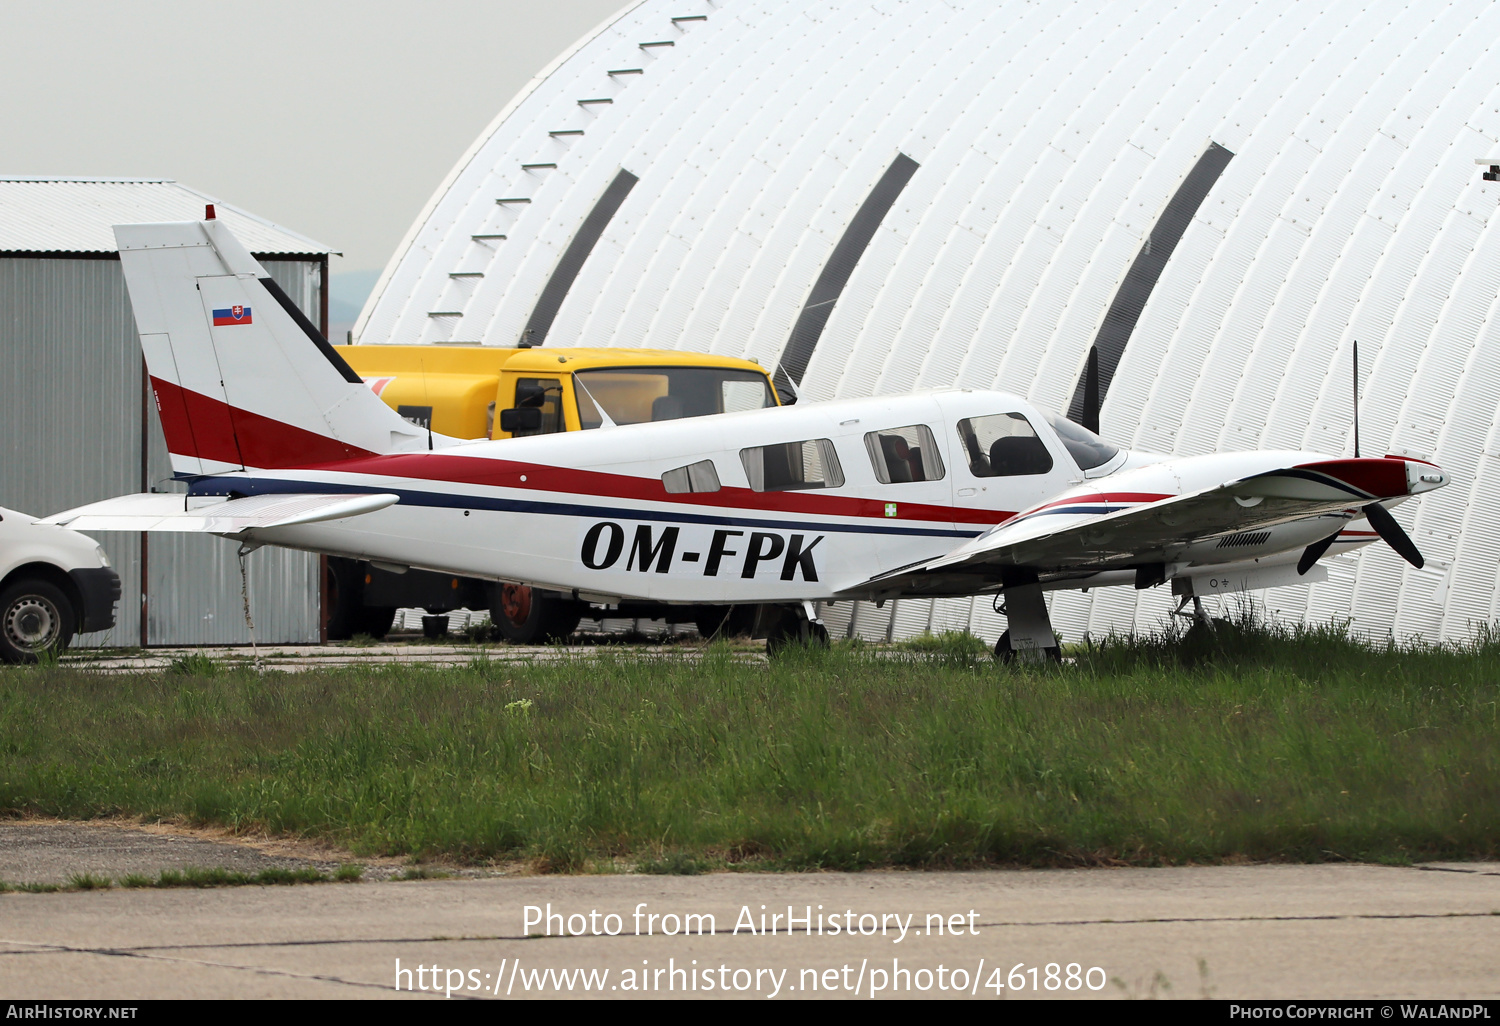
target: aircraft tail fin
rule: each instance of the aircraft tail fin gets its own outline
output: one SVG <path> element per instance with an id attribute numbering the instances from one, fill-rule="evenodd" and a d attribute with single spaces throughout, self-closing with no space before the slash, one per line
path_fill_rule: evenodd
<path id="1" fill-rule="evenodd" d="M 430 436 L 389 409 L 362 381 L 223 223 L 211 218 L 203 221 L 118 225 L 114 230 L 148 369 L 175 474 L 197 476 L 247 468 L 277 468 L 333 462 L 376 454 L 427 449 Z"/>

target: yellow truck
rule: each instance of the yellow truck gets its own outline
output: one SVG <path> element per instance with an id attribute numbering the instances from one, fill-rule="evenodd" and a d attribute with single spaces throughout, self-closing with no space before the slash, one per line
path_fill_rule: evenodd
<path id="1" fill-rule="evenodd" d="M 334 347 L 375 393 L 405 418 L 438 434 L 469 439 L 498 439 L 758 409 L 779 404 L 768 371 L 752 361 L 690 352 L 638 349 L 534 347 L 350 345 Z M 435 637 L 447 632 L 446 612 L 463 608 L 488 610 L 499 633 L 510 642 L 533 643 L 568 636 L 584 616 L 659 618 L 695 623 L 703 633 L 739 628 L 741 616 L 719 607 L 672 607 L 643 603 L 596 611 L 572 597 L 527 587 L 414 570 L 398 574 L 357 560 L 328 558 L 324 594 L 328 637 L 336 641 L 361 633 L 381 638 L 390 629 L 397 608 L 425 608 L 424 633 Z"/>

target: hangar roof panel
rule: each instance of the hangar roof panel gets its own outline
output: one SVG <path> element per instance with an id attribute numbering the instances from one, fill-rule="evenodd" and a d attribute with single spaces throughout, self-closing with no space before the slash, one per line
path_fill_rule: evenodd
<path id="1" fill-rule="evenodd" d="M 1359 341 L 1361 432 L 1368 452 L 1411 449 L 1455 468 L 1442 500 L 1403 510 L 1449 577 L 1411 571 L 1383 546 L 1333 561 L 1329 583 L 1265 593 L 1263 601 L 1285 618 L 1351 616 L 1358 632 L 1456 639 L 1500 607 L 1483 497 L 1500 493 L 1500 423 L 1484 373 L 1500 346 L 1491 264 L 1500 247 L 1499 187 L 1480 178 L 1474 162 L 1496 150 L 1500 5 L 1480 0 L 1421 6 L 1390 0 L 1191 2 L 948 0 L 943 5 L 857 0 L 638 0 L 562 55 L 503 110 L 451 171 L 393 256 L 353 332 L 362 343 L 457 341 L 513 346 L 546 293 L 550 344 L 660 347 L 782 361 L 810 310 L 822 321 L 797 390 L 806 399 L 897 393 L 915 386 L 999 387 L 1067 410 L 1092 345 L 1119 357 L 1101 391 L 1103 431 L 1122 443 L 1181 454 L 1288 444 L 1334 453 L 1351 451 L 1350 355 Z M 1157 630 L 1168 611 L 1163 595 L 1108 590 L 1054 597 L 1053 620 L 1065 631 Z M 847 624 L 851 634 L 965 625 L 1000 629 L 984 604 L 902 603 L 899 615 L 865 609 Z M 898 157 L 918 165 L 871 233 L 853 229 Z M 636 182 L 607 223 L 583 227 L 622 170 Z M 569 289 L 549 288 L 563 266 Z"/>
<path id="2" fill-rule="evenodd" d="M 270 256 L 323 255 L 337 252 L 328 246 L 178 182 L 166 179 L 0 177 L 0 252 L 63 253 L 116 253 L 116 244 L 112 228 L 114 224 L 189 220 L 203 217 L 205 203 L 215 203 L 217 214 L 253 254 Z"/>

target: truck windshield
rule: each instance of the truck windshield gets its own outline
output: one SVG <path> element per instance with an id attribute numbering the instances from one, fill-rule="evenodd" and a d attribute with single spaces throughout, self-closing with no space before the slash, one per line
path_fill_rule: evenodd
<path id="1" fill-rule="evenodd" d="M 765 375 L 746 370 L 693 367 L 634 367 L 587 370 L 574 373 L 580 425 L 584 429 L 599 428 L 603 422 L 596 404 L 602 405 L 610 420 L 617 425 L 669 420 L 765 408 L 777 404 Z"/>

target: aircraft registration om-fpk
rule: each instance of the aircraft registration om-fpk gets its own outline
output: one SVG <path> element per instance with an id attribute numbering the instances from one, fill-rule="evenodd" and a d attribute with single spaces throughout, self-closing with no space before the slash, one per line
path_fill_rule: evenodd
<path id="1" fill-rule="evenodd" d="M 1174 458 L 1122 449 L 1009 393 L 952 389 L 631 424 L 604 417 L 602 429 L 499 440 L 462 441 L 433 434 L 399 417 L 353 372 L 218 220 L 116 226 L 117 242 L 174 471 L 188 494 L 124 496 L 58 514 L 49 521 L 84 530 L 202 531 L 240 540 L 535 586 L 580 601 L 757 606 L 760 631 L 777 639 L 809 632 L 816 601 L 996 593 L 1003 596 L 1010 628 L 999 649 L 1029 653 L 1055 647 L 1044 590 L 1169 584 L 1182 599 L 1323 578 L 1318 559 L 1382 537 L 1417 566 L 1422 558 L 1386 506 L 1447 483 L 1443 470 L 1415 458 L 1340 458 L 1301 451 L 1252 451 Z"/>

